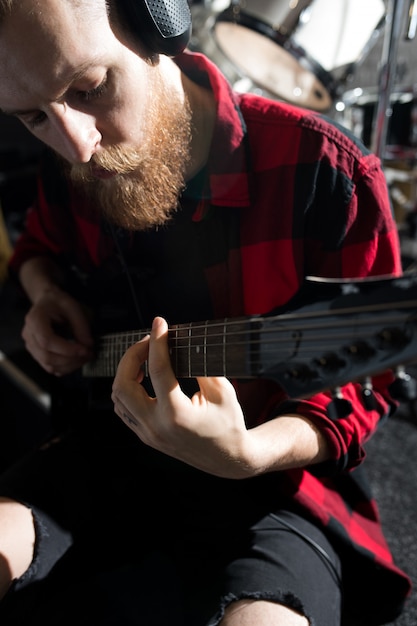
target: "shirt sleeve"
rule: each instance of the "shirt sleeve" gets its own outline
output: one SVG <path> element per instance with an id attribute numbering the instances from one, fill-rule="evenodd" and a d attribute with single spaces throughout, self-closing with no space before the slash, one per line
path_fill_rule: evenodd
<path id="1" fill-rule="evenodd" d="M 283 293 L 297 294 L 307 276 L 325 278 L 336 282 L 400 276 L 402 272 L 399 238 L 385 176 L 379 159 L 347 133 L 310 113 L 290 127 L 282 123 L 280 130 L 281 141 L 286 147 L 286 161 L 270 168 L 262 178 L 271 184 L 274 176 L 280 179 L 275 191 L 280 200 L 274 222 L 268 222 L 270 212 L 266 210 L 257 214 L 258 223 L 265 215 L 264 238 L 259 245 L 248 226 L 245 233 L 247 244 L 244 254 L 247 260 L 245 267 L 254 268 L 252 282 L 246 281 L 247 301 L 255 313 L 261 295 L 278 304 L 278 312 Z M 330 471 L 343 471 L 352 469 L 361 463 L 365 455 L 364 445 L 383 419 L 398 406 L 388 391 L 393 378 L 392 371 L 374 377 L 371 398 L 367 397 L 361 383 L 348 383 L 339 391 L 351 409 L 347 415 L 334 415 L 334 401 L 331 390 L 302 400 L 284 399 L 275 403 L 263 416 L 269 418 L 287 413 L 301 414 L 314 423 L 328 439 L 332 458 L 326 469 Z"/>
<path id="2" fill-rule="evenodd" d="M 36 197 L 26 213 L 24 228 L 17 241 L 9 264 L 12 274 L 18 274 L 23 263 L 32 257 L 41 256 L 50 256 L 64 267 L 76 267 L 85 272 L 89 272 L 99 267 L 112 251 L 111 237 L 104 235 L 99 214 L 89 205 L 87 200 L 68 185 L 62 168 L 53 156 L 47 153 L 41 163 L 38 177 Z"/>
<path id="3" fill-rule="evenodd" d="M 319 239 L 323 248 L 311 249 L 307 256 L 313 273 L 318 276 L 330 276 L 342 279 L 360 280 L 369 277 L 399 276 L 402 272 L 399 238 L 384 174 L 375 155 L 364 153 L 357 163 L 354 175 L 346 178 L 350 186 L 344 221 L 340 225 L 327 221 L 323 217 L 313 216 L 324 232 Z M 393 412 L 398 404 L 390 395 L 389 386 L 393 381 L 393 373 L 388 371 L 372 378 L 372 390 L 369 397 L 360 383 L 350 383 L 340 388 L 340 395 L 350 409 L 346 415 L 337 410 L 337 402 L 330 391 L 317 394 L 307 400 L 283 402 L 278 408 L 278 414 L 289 412 L 299 413 L 311 420 L 325 435 L 330 445 L 332 459 L 326 466 L 326 472 L 350 470 L 360 464 L 365 457 L 364 444 L 374 432 L 382 420 Z M 330 240 L 337 235 L 339 231 L 340 244 L 333 239 L 333 247 Z M 326 228 L 329 232 L 327 241 Z"/>

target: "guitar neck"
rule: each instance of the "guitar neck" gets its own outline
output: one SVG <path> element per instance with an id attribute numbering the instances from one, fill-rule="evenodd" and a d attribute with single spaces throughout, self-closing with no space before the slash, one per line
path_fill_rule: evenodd
<path id="1" fill-rule="evenodd" d="M 202 376 L 225 376 L 229 378 L 264 378 L 278 382 L 290 397 L 307 397 L 322 390 L 337 387 L 417 360 L 417 276 L 411 275 L 395 279 L 373 280 L 328 285 L 324 282 L 312 282 L 313 297 L 309 303 L 277 315 L 255 316 L 182 324 L 171 326 L 168 331 L 168 341 L 172 366 L 178 379 Z M 121 357 L 128 347 L 148 334 L 149 330 L 109 334 L 102 336 L 98 342 L 96 359 L 83 367 L 83 375 L 89 377 L 114 377 Z"/>
<path id="2" fill-rule="evenodd" d="M 222 376 L 246 378 L 257 376 L 251 371 L 248 350 L 248 337 L 250 337 L 249 344 L 257 344 L 256 329 L 263 318 L 253 318 L 247 317 L 214 321 L 196 322 L 171 326 L 168 331 L 168 341 L 172 366 L 177 377 L 184 378 L 200 376 Z M 114 377 L 120 359 L 128 347 L 140 340 L 148 334 L 150 330 L 142 330 L 107 334 L 102 336 L 99 341 L 95 360 L 85 365 L 83 369 L 84 376 L 91 377 Z"/>

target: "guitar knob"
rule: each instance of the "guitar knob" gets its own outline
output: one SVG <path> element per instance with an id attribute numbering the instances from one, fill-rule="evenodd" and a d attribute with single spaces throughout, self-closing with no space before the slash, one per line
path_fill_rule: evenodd
<path id="1" fill-rule="evenodd" d="M 409 375 L 401 366 L 396 371 L 396 377 L 389 387 L 389 390 L 392 397 L 400 401 L 407 402 L 417 399 L 417 381 Z"/>
<path id="2" fill-rule="evenodd" d="M 368 377 L 362 385 L 362 397 L 365 408 L 370 411 L 376 409 L 376 403 L 371 380 Z"/>
<path id="3" fill-rule="evenodd" d="M 328 404 L 327 409 L 328 416 L 334 421 L 348 416 L 352 411 L 352 406 L 350 401 L 345 399 L 342 394 L 339 387 L 333 391 L 332 396 L 332 401 Z"/>

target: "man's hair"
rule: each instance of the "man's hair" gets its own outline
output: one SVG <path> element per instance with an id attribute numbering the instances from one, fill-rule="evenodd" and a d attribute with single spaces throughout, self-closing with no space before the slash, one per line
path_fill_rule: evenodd
<path id="1" fill-rule="evenodd" d="M 3 21 L 4 17 L 11 14 L 12 10 L 12 5 L 14 4 L 14 0 L 0 0 L 0 23 Z"/>
<path id="2" fill-rule="evenodd" d="M 18 0 L 0 0 L 0 26 L 5 17 L 6 17 L 12 14 L 13 8 Z M 114 5 L 114 0 L 105 0 L 105 4 L 108 12 L 110 13 L 110 8 Z M 81 6 L 85 0 L 69 0 L 76 6 L 81 7 Z"/>
<path id="3" fill-rule="evenodd" d="M 119 30 L 124 31 L 125 35 L 133 36 L 127 23 L 119 14 L 116 0 L 56 0 L 59 2 L 68 2 L 74 9 L 82 11 L 89 11 L 91 16 L 91 11 L 98 10 L 104 5 L 108 16 L 109 21 L 112 27 Z M 8 16 L 12 15 L 14 10 L 18 8 L 20 0 L 0 0 L 0 28 Z M 138 37 L 134 36 L 135 46 L 141 45 L 143 57 L 152 64 L 156 63 L 157 59 L 157 55 L 145 47 L 145 44 L 140 42 Z M 41 9 L 42 0 L 33 0 L 33 5 L 32 10 Z M 31 11 L 30 6 L 27 10 Z"/>

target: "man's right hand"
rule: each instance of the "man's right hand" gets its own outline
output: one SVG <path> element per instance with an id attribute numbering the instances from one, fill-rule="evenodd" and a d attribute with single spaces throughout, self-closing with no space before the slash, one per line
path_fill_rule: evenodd
<path id="1" fill-rule="evenodd" d="M 22 332 L 22 337 L 29 352 L 38 363 L 48 372 L 57 376 L 61 376 L 73 372 L 93 358 L 93 340 L 88 319 L 85 311 L 81 305 L 67 293 L 58 287 L 53 287 L 43 292 L 36 300 L 26 315 Z"/>

